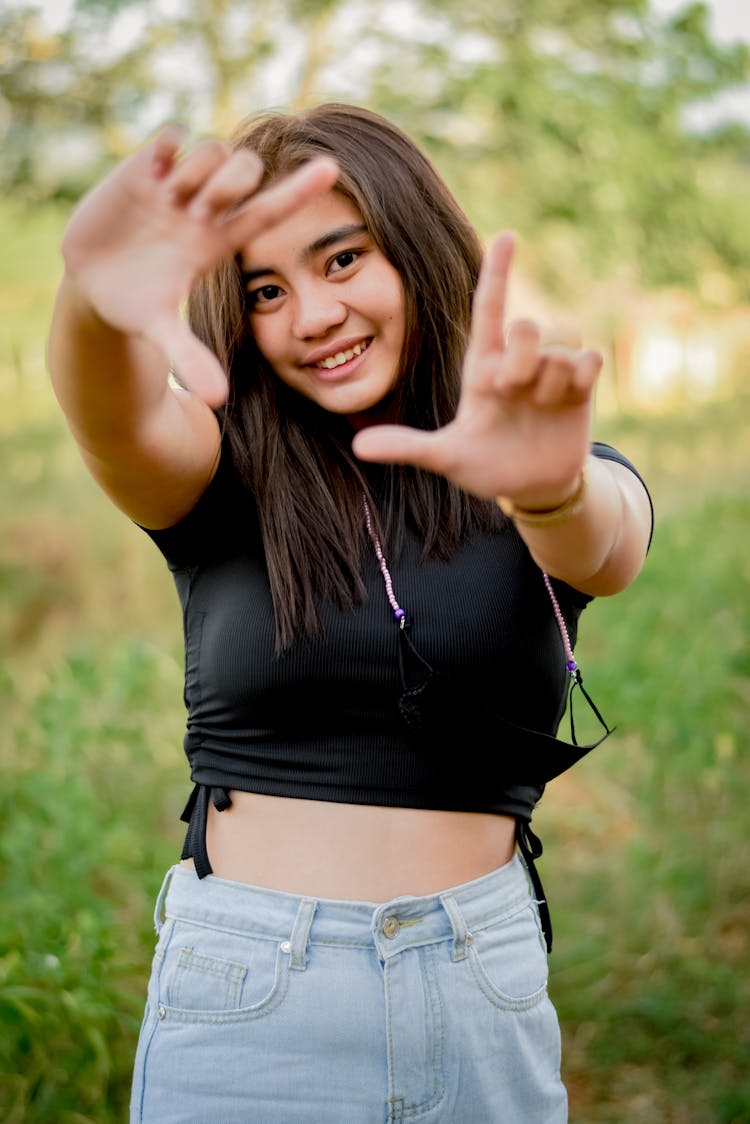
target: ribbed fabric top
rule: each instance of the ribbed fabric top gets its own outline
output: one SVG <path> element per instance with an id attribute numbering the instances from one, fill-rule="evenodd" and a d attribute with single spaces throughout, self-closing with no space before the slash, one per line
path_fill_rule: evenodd
<path id="1" fill-rule="evenodd" d="M 169 561 L 182 605 L 186 643 L 185 698 L 188 714 L 185 748 L 196 784 L 275 795 L 378 805 L 504 813 L 528 819 L 545 783 L 586 752 L 553 738 L 566 703 L 568 680 L 561 640 L 541 574 L 514 528 L 472 535 L 449 562 L 422 559 L 421 543 L 410 531 L 404 553 L 390 564 L 396 594 L 410 621 L 409 641 L 435 674 L 418 694 L 418 723 L 406 721 L 400 703 L 403 693 L 399 656 L 400 637 L 374 552 L 363 561 L 368 600 L 351 612 L 322 604 L 320 634 L 301 638 L 289 651 L 276 655 L 273 612 L 256 511 L 251 497 L 240 487 L 226 453 L 214 480 L 192 512 L 174 528 L 148 532 Z M 578 618 L 589 598 L 558 582 L 555 588 L 574 645 Z M 595 445 L 593 452 L 633 467 L 609 446 Z"/>

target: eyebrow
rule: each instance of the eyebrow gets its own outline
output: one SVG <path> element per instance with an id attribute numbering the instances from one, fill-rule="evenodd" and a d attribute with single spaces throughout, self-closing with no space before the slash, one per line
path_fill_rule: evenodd
<path id="1" fill-rule="evenodd" d="M 368 227 L 364 224 L 346 224 L 328 231 L 306 247 L 300 256 L 302 261 L 306 262 L 322 251 L 327 249 L 334 245 L 353 237 L 367 233 Z M 262 276 L 272 274 L 277 271 L 271 266 L 241 271 L 243 282 L 248 283 Z"/>

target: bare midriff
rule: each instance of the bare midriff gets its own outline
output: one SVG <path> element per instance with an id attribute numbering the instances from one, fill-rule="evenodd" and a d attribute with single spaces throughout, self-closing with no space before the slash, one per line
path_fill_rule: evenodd
<path id="1" fill-rule="evenodd" d="M 428 895 L 485 875 L 510 860 L 515 850 L 515 822 L 512 817 L 483 813 L 424 810 L 345 804 L 267 796 L 233 790 L 231 807 L 220 813 L 210 804 L 207 829 L 207 851 L 214 875 L 225 879 L 312 897 L 383 902 L 402 895 Z M 182 863 L 192 867 L 190 858 Z"/>

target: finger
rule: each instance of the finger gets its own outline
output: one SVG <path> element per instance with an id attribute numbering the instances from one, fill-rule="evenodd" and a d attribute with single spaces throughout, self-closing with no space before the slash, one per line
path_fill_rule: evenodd
<path id="1" fill-rule="evenodd" d="M 575 360 L 567 353 L 547 353 L 541 358 L 538 365 L 533 390 L 533 400 L 536 405 L 543 407 L 551 407 L 566 404 L 575 399 L 576 395 L 575 378 Z"/>
<path id="2" fill-rule="evenodd" d="M 263 175 L 263 166 L 259 157 L 248 149 L 240 149 L 231 154 L 208 179 L 194 197 L 190 205 L 191 212 L 199 216 L 208 216 L 222 212 L 240 203 L 257 190 Z"/>
<path id="3" fill-rule="evenodd" d="M 157 178 L 162 178 L 169 174 L 172 170 L 185 136 L 185 130 L 181 125 L 174 123 L 166 126 L 160 130 L 152 142 L 151 150 L 152 169 Z"/>
<path id="4" fill-rule="evenodd" d="M 582 352 L 573 352 L 561 349 L 546 349 L 540 362 L 534 389 L 534 400 L 538 405 L 546 407 L 579 403 L 589 397 L 604 362 L 601 353 L 593 349 Z"/>
<path id="5" fill-rule="evenodd" d="M 189 202 L 194 196 L 228 159 L 231 150 L 227 144 L 218 140 L 209 140 L 203 142 L 181 160 L 175 167 L 169 178 L 169 184 L 171 195 L 176 202 L 184 204 Z"/>
<path id="6" fill-rule="evenodd" d="M 333 187 L 339 177 L 339 168 L 335 161 L 328 157 L 317 157 L 292 173 L 262 190 L 234 215 L 228 219 L 224 228 L 231 245 L 239 246 L 247 242 L 260 231 L 272 226 L 317 195 Z"/>
<path id="7" fill-rule="evenodd" d="M 154 324 L 147 334 L 164 353 L 179 383 L 194 393 L 213 409 L 219 406 L 226 400 L 228 390 L 227 378 L 215 355 L 195 336 L 184 321 L 177 317 Z"/>
<path id="8" fill-rule="evenodd" d="M 384 463 L 412 464 L 433 471 L 441 471 L 444 467 L 444 458 L 441 454 L 441 444 L 438 433 L 393 425 L 377 425 L 360 430 L 353 439 L 352 447 L 356 456 L 363 460 Z"/>
<path id="9" fill-rule="evenodd" d="M 509 232 L 503 232 L 494 238 L 485 256 L 474 298 L 470 346 L 481 352 L 504 349 L 504 322 L 509 274 L 515 247 L 515 236 Z"/>
<path id="10" fill-rule="evenodd" d="M 511 395 L 532 382 L 540 360 L 540 330 L 534 322 L 527 320 L 522 320 L 513 324 L 508 334 L 505 354 L 494 380 L 495 389 L 505 394 Z"/>
<path id="11" fill-rule="evenodd" d="M 576 386 L 582 392 L 590 392 L 597 380 L 602 370 L 604 361 L 602 353 L 596 349 L 587 349 L 579 354 L 575 377 Z"/>

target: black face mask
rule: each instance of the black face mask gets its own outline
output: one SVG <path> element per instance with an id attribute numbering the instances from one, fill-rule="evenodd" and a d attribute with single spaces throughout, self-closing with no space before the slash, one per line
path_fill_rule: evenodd
<path id="1" fill-rule="evenodd" d="M 497 784 L 505 787 L 509 785 L 538 786 L 539 796 L 547 783 L 571 767 L 605 740 L 613 732 L 584 686 L 582 674 L 574 658 L 563 617 L 548 577 L 544 574 L 544 580 L 560 630 L 569 678 L 566 706 L 570 724 L 570 741 L 511 723 L 487 706 L 484 718 L 492 742 L 498 749 Z M 401 689 L 398 704 L 402 718 L 421 743 L 425 752 L 434 752 L 436 744 L 445 744 L 446 739 L 460 743 L 465 730 L 462 718 L 468 705 L 472 707 L 472 726 L 479 729 L 476 701 L 462 703 L 460 696 L 449 683 L 442 683 L 429 663 L 419 652 L 411 639 L 409 624 L 403 611 L 399 609 L 399 666 Z M 527 818 L 519 814 L 516 819 L 516 842 L 526 864 L 533 888 L 548 952 L 552 949 L 553 934 L 549 908 L 535 861 L 544 853 L 541 841 L 531 829 L 531 812 Z M 579 744 L 575 723 L 575 690 L 581 694 L 603 732 L 599 738 L 589 743 Z M 486 773 L 488 781 L 493 773 L 491 768 Z"/>

